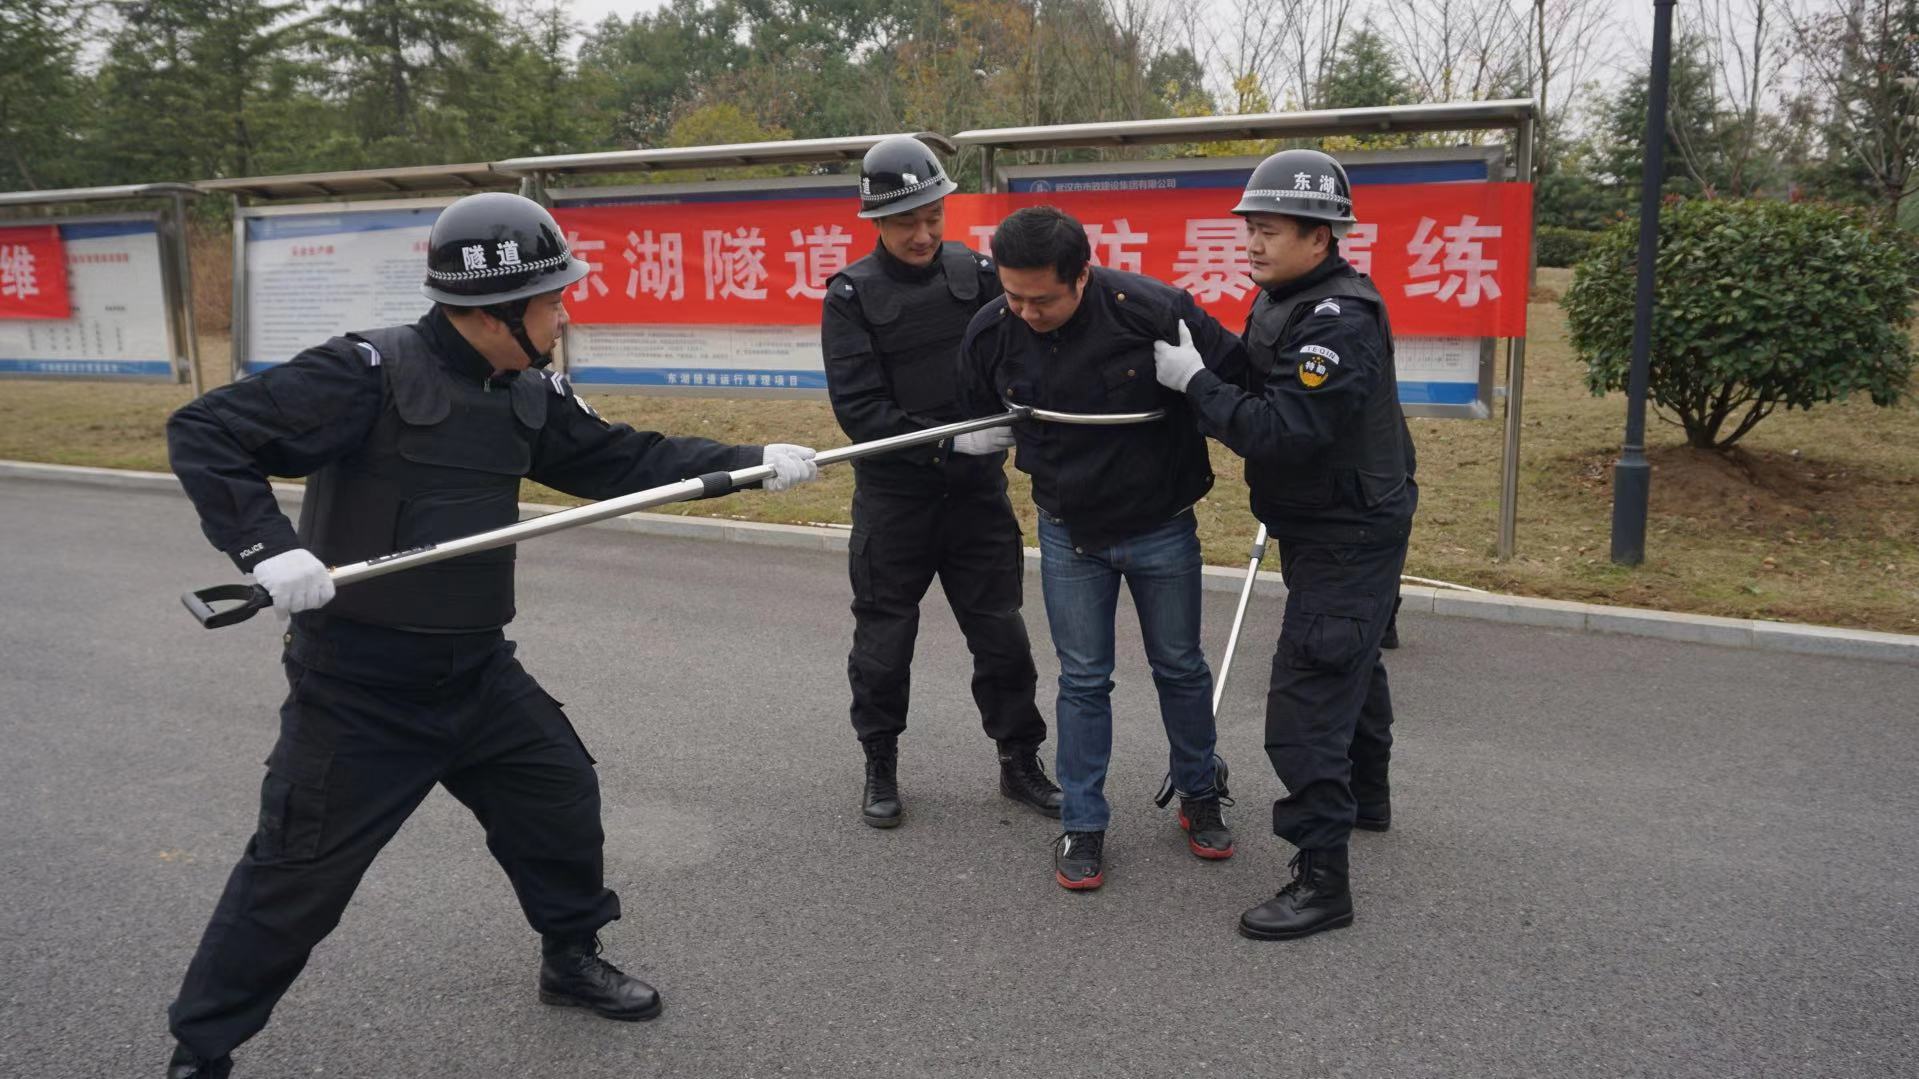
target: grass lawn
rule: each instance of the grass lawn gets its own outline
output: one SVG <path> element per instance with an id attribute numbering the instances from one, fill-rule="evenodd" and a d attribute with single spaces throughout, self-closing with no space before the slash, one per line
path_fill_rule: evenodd
<path id="1" fill-rule="evenodd" d="M 1571 282 L 1568 271 L 1542 270 L 1530 320 L 1516 558 L 1494 560 L 1503 423 L 1413 420 L 1420 457 L 1422 497 L 1407 573 L 1505 592 L 1730 616 L 1778 619 L 1919 633 L 1919 407 L 1912 400 L 1890 410 L 1859 401 L 1769 417 L 1730 454 L 1691 452 L 1676 427 L 1651 419 L 1652 501 L 1646 564 L 1628 571 L 1609 562 L 1610 470 L 1623 431 L 1624 397 L 1593 398 L 1584 389 L 1556 296 Z M 167 413 L 190 396 L 186 388 L 32 381 L 0 381 L 0 458 L 157 470 L 166 468 L 162 426 Z M 697 400 L 599 394 L 593 402 L 606 417 L 645 428 L 739 442 L 787 441 L 826 447 L 845 443 L 825 402 Z M 663 510 L 771 522 L 845 524 L 851 492 L 851 470 L 835 467 L 816 484 L 775 497 L 755 492 Z M 1208 562 L 1242 566 L 1254 531 L 1237 458 L 1215 444 L 1214 461 L 1220 482 L 1198 511 Z M 225 367 L 227 339 L 208 334 L 201 350 L 209 368 Z M 1024 477 L 1014 472 L 1014 501 L 1031 535 L 1032 509 Z M 529 501 L 577 502 L 529 484 Z"/>

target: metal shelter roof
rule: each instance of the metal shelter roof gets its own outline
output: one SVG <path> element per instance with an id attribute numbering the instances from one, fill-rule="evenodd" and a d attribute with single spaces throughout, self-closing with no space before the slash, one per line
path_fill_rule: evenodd
<path id="1" fill-rule="evenodd" d="M 407 167 L 210 180 L 201 181 L 194 185 L 199 191 L 268 200 L 305 199 L 336 196 L 414 194 L 509 189 L 517 187 L 521 179 L 516 175 L 497 171 L 495 166 L 484 163 Z"/>
<path id="2" fill-rule="evenodd" d="M 193 184 L 164 182 L 82 188 L 56 189 L 0 193 L 0 207 L 6 207 L 94 201 L 104 201 L 167 197 L 178 195 L 197 195 L 201 193 Z"/>
<path id="3" fill-rule="evenodd" d="M 859 161 L 874 144 L 893 135 L 889 134 L 842 138 L 810 139 L 689 147 L 676 147 L 518 158 L 495 162 L 493 167 L 504 172 L 573 175 L 601 172 L 640 172 L 728 167 L 849 161 Z M 958 149 L 950 138 L 935 132 L 908 132 L 912 136 L 951 156 Z"/>

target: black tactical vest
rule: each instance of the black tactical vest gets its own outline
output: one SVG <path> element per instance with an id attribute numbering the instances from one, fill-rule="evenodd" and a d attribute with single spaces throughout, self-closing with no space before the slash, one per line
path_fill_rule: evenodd
<path id="1" fill-rule="evenodd" d="M 486 531 L 516 522 L 519 482 L 531 469 L 534 443 L 546 420 L 548 389 L 532 371 L 504 385 L 457 378 L 430 350 L 415 327 L 403 326 L 348 335 L 377 349 L 385 383 L 383 410 L 367 441 L 352 453 L 309 477 L 298 530 L 301 542 L 327 564 L 337 566 Z M 507 546 L 343 586 L 325 610 L 331 616 L 384 626 L 430 632 L 464 632 L 499 628 L 514 618 L 514 547 Z"/>
<path id="2" fill-rule="evenodd" d="M 1293 518 L 1287 527 L 1316 537 L 1331 532 L 1330 538 L 1370 538 L 1344 526 L 1363 521 L 1392 528 L 1391 519 L 1402 515 L 1395 507 L 1409 480 L 1409 435 L 1398 396 L 1390 326 L 1383 299 L 1367 277 L 1345 271 L 1278 301 L 1262 290 L 1252 310 L 1245 339 L 1250 361 L 1261 382 L 1251 390 L 1257 393 L 1272 379 L 1296 379 L 1296 360 L 1280 361 L 1281 346 L 1322 301 L 1367 300 L 1386 350 L 1386 362 L 1377 386 L 1362 410 L 1332 445 L 1310 460 L 1279 462 L 1247 461 L 1247 480 L 1261 518 Z M 1314 517 L 1328 518 L 1329 529 L 1314 527 Z M 1410 518 L 1410 503 L 1402 514 Z"/>
<path id="3" fill-rule="evenodd" d="M 929 420 L 950 421 L 961 418 L 957 406 L 956 350 L 971 319 L 980 306 L 981 274 L 986 261 L 960 243 L 944 242 L 939 257 L 942 272 L 917 283 L 888 277 L 877 255 L 861 258 L 841 274 L 853 283 L 855 295 L 892 388 L 894 401 L 906 412 Z"/>

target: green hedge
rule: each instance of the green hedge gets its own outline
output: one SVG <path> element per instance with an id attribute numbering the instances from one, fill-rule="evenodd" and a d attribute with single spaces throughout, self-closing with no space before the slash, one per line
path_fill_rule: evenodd
<path id="1" fill-rule="evenodd" d="M 1537 231 L 1535 243 L 1537 265 L 1549 267 L 1571 267 L 1582 261 L 1602 232 L 1547 226 L 1542 226 Z"/>

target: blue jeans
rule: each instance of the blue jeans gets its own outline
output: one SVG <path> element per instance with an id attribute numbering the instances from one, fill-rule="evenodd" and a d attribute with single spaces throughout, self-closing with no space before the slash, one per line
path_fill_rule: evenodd
<path id="1" fill-rule="evenodd" d="M 1212 676 L 1200 645 L 1201 557 L 1194 516 L 1189 512 L 1156 529 L 1103 548 L 1076 549 L 1065 525 L 1041 512 L 1039 524 L 1044 602 L 1060 667 L 1056 717 L 1057 741 L 1056 771 L 1064 794 L 1062 821 L 1065 831 L 1105 830 L 1111 814 L 1103 790 L 1112 748 L 1111 676 L 1115 663 L 1115 625 L 1119 584 L 1123 578 L 1133 597 L 1170 747 L 1170 768 L 1175 786 L 1186 793 L 1211 791 L 1216 733 L 1211 705 Z"/>

